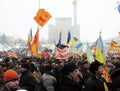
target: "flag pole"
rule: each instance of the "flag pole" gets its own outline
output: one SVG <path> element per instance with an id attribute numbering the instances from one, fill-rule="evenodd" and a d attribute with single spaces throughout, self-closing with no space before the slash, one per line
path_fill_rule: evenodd
<path id="1" fill-rule="evenodd" d="M 38 11 L 40 8 L 40 0 L 38 2 Z M 38 26 L 38 27 L 40 31 L 39 23 Z"/>
<path id="2" fill-rule="evenodd" d="M 39 10 L 40 8 L 40 0 L 39 0 L 38 7 Z"/>

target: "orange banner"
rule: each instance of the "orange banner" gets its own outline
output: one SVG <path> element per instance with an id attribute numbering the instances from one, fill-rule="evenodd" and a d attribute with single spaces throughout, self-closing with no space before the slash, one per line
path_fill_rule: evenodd
<path id="1" fill-rule="evenodd" d="M 46 22 L 51 18 L 51 16 L 48 12 L 43 9 L 39 9 L 39 12 L 38 10 L 36 17 L 35 15 L 34 19 L 41 27 L 43 27 Z"/>

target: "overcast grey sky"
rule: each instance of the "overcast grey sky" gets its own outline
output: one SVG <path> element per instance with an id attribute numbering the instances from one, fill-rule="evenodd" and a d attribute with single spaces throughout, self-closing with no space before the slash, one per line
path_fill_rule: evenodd
<path id="1" fill-rule="evenodd" d="M 102 34 L 102 38 L 105 39 L 111 38 L 117 36 L 118 36 L 118 32 L 120 32 L 120 15 L 117 9 L 114 8 L 118 5 L 115 3 L 119 0 L 76 0 L 78 1 L 77 8 L 77 15 L 78 23 L 80 26 L 80 37 L 81 41 L 86 41 L 91 42 L 89 41 L 94 41 L 98 38 L 100 30 L 101 28 Z M 27 40 L 29 30 L 30 30 L 31 27 L 33 30 L 33 35 L 34 35 L 37 29 L 37 24 L 33 19 L 37 12 L 39 8 L 39 0 L 0 0 L 0 32 L 3 33 L 3 32 L 7 35 L 11 35 L 16 37 L 23 38 L 26 40 Z M 47 26 L 49 24 L 53 24 L 55 19 L 55 17 L 73 17 L 73 7 L 72 0 L 40 0 L 40 8 L 44 8 L 47 11 L 52 15 L 52 17 L 45 25 L 41 30 L 40 33 L 40 39 L 44 38 L 47 39 L 47 31 L 48 33 Z"/>

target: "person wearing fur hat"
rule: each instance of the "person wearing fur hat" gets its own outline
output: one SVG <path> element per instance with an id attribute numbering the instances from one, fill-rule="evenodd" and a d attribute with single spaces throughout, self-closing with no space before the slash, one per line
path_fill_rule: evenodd
<path id="1" fill-rule="evenodd" d="M 109 91 L 108 88 L 107 84 L 106 84 L 105 80 L 102 76 L 103 68 L 101 63 L 96 60 L 90 64 L 90 68 L 89 69 L 92 75 L 88 78 L 86 86 L 86 91 Z"/>
<path id="2" fill-rule="evenodd" d="M 3 79 L 4 83 L 4 87 L 0 89 L 0 91 L 15 91 L 20 90 L 19 83 L 19 77 L 18 73 L 11 69 L 8 69 L 4 74 Z"/>
<path id="3" fill-rule="evenodd" d="M 69 62 L 65 64 L 64 65 L 62 69 L 61 68 L 62 76 L 60 79 L 60 82 L 59 83 L 56 91 L 81 91 L 82 87 L 81 83 L 80 85 L 79 83 L 80 81 L 79 77 L 81 76 L 81 72 L 80 74 L 78 67 L 74 64 L 76 63 L 70 62 Z"/>

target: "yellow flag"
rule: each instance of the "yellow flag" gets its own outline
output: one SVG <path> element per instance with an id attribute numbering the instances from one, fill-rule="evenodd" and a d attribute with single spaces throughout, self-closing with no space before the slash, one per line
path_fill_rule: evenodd
<path id="1" fill-rule="evenodd" d="M 109 90 L 105 82 L 104 83 L 104 87 L 105 91 L 109 91 Z"/>
<path id="2" fill-rule="evenodd" d="M 104 59 L 103 55 L 100 48 L 99 47 L 98 45 L 96 52 L 96 58 L 100 63 L 104 63 L 105 62 Z"/>
<path id="3" fill-rule="evenodd" d="M 103 40 L 102 42 L 101 34 L 98 39 L 96 51 L 96 59 L 101 63 L 105 63 L 106 55 L 105 54 L 105 50 L 103 44 Z"/>

